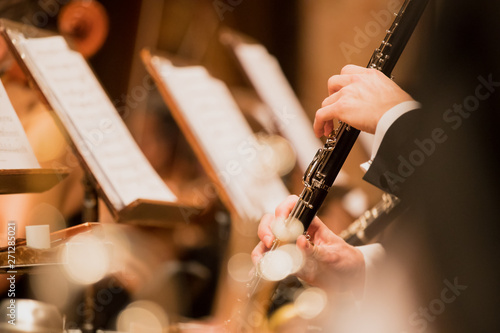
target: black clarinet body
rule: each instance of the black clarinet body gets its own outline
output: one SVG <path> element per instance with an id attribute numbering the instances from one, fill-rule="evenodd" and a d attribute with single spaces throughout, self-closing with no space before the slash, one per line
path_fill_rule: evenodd
<path id="1" fill-rule="evenodd" d="M 303 178 L 304 188 L 297 202 L 287 220 L 297 219 L 302 223 L 306 231 L 321 206 L 340 171 L 358 136 L 360 131 L 344 123 L 340 122 L 339 126 L 329 135 L 323 147 L 319 149 L 305 173 Z M 429 0 L 405 0 L 400 10 L 380 46 L 374 52 L 367 67 L 378 70 L 390 77 L 393 70 Z"/>

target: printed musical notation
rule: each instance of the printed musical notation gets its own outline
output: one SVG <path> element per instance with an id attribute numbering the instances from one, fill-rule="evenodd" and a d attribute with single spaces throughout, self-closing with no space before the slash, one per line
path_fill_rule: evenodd
<path id="1" fill-rule="evenodd" d="M 19 119 L 9 99 L 1 80 L 0 83 L 0 169 L 30 169 L 41 168 L 35 156 Z"/>
<path id="2" fill-rule="evenodd" d="M 263 213 L 274 211 L 276 205 L 288 195 L 288 191 L 275 171 L 265 168 L 260 157 L 262 150 L 270 148 L 259 144 L 251 129 L 243 116 L 226 85 L 222 82 L 214 78 L 202 66 L 177 67 L 165 58 L 154 56 L 152 60 L 153 65 L 170 93 L 204 153 L 209 160 L 217 176 L 219 182 L 227 193 L 242 216 L 252 220 L 259 220 Z"/>
<path id="3" fill-rule="evenodd" d="M 49 100 L 64 125 L 68 130 L 77 149 L 89 165 L 97 180 L 104 188 L 105 184 L 110 184 L 121 202 L 111 199 L 115 207 L 120 208 L 129 204 L 138 199 L 145 199 L 171 202 L 178 200 L 154 170 L 142 153 L 97 79 L 83 57 L 78 53 L 69 49 L 65 40 L 59 36 L 54 37 L 25 39 L 23 44 L 30 63 L 35 66 L 38 74 L 49 89 Z"/>

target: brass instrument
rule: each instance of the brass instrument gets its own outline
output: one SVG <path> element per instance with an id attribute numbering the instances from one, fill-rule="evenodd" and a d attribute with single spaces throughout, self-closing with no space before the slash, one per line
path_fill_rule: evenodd
<path id="1" fill-rule="evenodd" d="M 63 36 L 68 37 L 73 42 L 76 49 L 86 58 L 92 57 L 103 45 L 107 37 L 109 30 L 109 20 L 108 15 L 104 6 L 95 0 L 73 0 L 63 7 L 58 18 L 58 29 Z"/>

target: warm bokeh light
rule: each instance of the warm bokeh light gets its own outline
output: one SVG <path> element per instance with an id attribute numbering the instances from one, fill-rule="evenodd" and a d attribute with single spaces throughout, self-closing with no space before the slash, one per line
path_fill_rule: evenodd
<path id="1" fill-rule="evenodd" d="M 227 266 L 228 272 L 231 278 L 239 282 L 248 282 L 252 277 L 251 271 L 253 270 L 254 266 L 250 255 L 245 253 L 237 253 L 230 258 Z"/>
<path id="2" fill-rule="evenodd" d="M 343 206 L 351 215 L 356 217 L 362 215 L 368 208 L 368 198 L 364 191 L 360 189 L 354 189 L 349 192 L 343 197 L 342 202 Z"/>
<path id="3" fill-rule="evenodd" d="M 325 308 L 327 304 L 327 296 L 325 292 L 321 289 L 313 287 L 306 289 L 300 293 L 297 297 L 295 301 L 295 307 L 298 313 L 302 318 L 307 319 L 311 319 L 319 315 Z"/>
<path id="4" fill-rule="evenodd" d="M 283 279 L 293 272 L 294 263 L 292 258 L 287 252 L 277 249 L 276 250 L 265 253 L 263 257 L 259 263 L 259 271 L 262 277 L 267 280 L 272 281 L 278 281 Z"/>
<path id="5" fill-rule="evenodd" d="M 4 318 L 0 322 L 0 332 L 4 333 L 25 332 L 63 332 L 63 319 L 57 307 L 51 304 L 45 303 L 35 300 L 18 298 L 15 303 L 11 303 L 7 298 L 0 303 L 1 311 L 3 316 L 12 320 L 14 324 L 8 323 Z M 11 306 L 14 305 L 14 311 Z M 8 312 L 7 316 L 3 315 Z"/>
<path id="6" fill-rule="evenodd" d="M 286 220 L 283 218 L 276 218 L 271 225 L 271 229 L 273 233 L 280 241 L 285 242 L 291 242 L 296 240 L 304 231 L 304 227 L 302 223 L 298 220 L 293 218 Z"/>
<path id="7" fill-rule="evenodd" d="M 112 273 L 121 270 L 126 264 L 129 259 L 130 255 L 134 252 L 133 246 L 129 235 L 127 235 L 127 230 L 120 225 L 105 223 L 101 223 L 100 227 L 102 230 L 102 234 L 105 235 L 106 242 L 106 246 L 110 259 L 110 265 L 109 272 Z"/>
<path id="8" fill-rule="evenodd" d="M 50 231 L 52 232 L 63 229 L 67 227 L 65 218 L 60 210 L 54 206 L 50 204 L 46 203 L 41 203 L 31 208 L 27 214 L 26 225 L 50 225 Z"/>
<path id="9" fill-rule="evenodd" d="M 65 139 L 51 117 L 48 114 L 43 105 L 40 104 L 36 106 L 37 110 L 31 113 L 32 123 L 36 123 L 38 126 L 31 126 L 29 131 L 27 133 L 28 137 L 39 162 L 41 163 L 53 161 L 63 156 L 67 148 Z"/>
<path id="10" fill-rule="evenodd" d="M 286 244 L 282 246 L 277 250 L 282 251 L 289 255 L 292 261 L 292 266 L 290 274 L 293 274 L 297 272 L 303 267 L 304 263 L 304 256 L 301 250 L 294 243 L 292 244 Z"/>
<path id="11" fill-rule="evenodd" d="M 108 272 L 110 265 L 110 256 L 107 248 L 104 242 L 95 236 L 88 234 L 79 234 L 72 238 L 66 245 L 62 253 L 62 262 L 65 263 L 65 271 L 70 279 L 74 282 L 80 284 L 91 284 L 96 282 L 103 278 Z"/>
<path id="12" fill-rule="evenodd" d="M 119 315 L 117 319 L 116 329 L 120 332 L 135 333 L 157 333 L 168 332 L 168 317 L 160 306 L 155 303 L 148 301 L 137 301 L 128 305 Z"/>
<path id="13" fill-rule="evenodd" d="M 72 286 L 66 278 L 65 274 L 61 274 L 60 268 L 47 270 L 47 269 L 40 268 L 40 270 L 33 270 L 34 274 L 30 274 L 29 284 L 37 300 L 54 305 L 61 309 L 67 306 L 67 304 L 70 299 L 70 295 L 72 292 Z"/>
<path id="14" fill-rule="evenodd" d="M 287 140 L 281 136 L 275 135 L 258 135 L 257 137 L 258 141 L 262 146 L 268 148 L 260 150 L 260 154 L 262 161 L 265 165 L 267 170 L 274 170 L 278 175 L 283 176 L 289 173 L 295 165 L 296 161 L 296 155 L 295 151 L 288 140 Z"/>

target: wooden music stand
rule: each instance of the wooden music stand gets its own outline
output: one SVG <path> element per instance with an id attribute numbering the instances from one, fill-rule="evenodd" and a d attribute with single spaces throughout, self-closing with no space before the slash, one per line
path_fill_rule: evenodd
<path id="1" fill-rule="evenodd" d="M 116 221 L 152 226 L 170 227 L 174 223 L 186 221 L 186 212 L 199 212 L 201 208 L 179 202 L 145 158 L 87 63 L 79 53 L 70 49 L 63 37 L 25 25 L 0 19 L 0 31 L 16 59 L 31 83 L 40 94 L 84 169 L 90 182 L 109 209 Z"/>
<path id="2" fill-rule="evenodd" d="M 63 179 L 68 176 L 69 172 L 67 168 L 53 169 L 41 168 L 37 160 L 19 119 L 3 86 L 0 81 L 0 194 L 31 193 L 39 193 L 50 189 Z"/>
<path id="3" fill-rule="evenodd" d="M 68 169 L 64 168 L 58 169 L 49 169 L 42 168 L 38 169 L 18 169 L 0 170 L 0 194 L 34 193 L 40 193 L 50 189 L 69 175 Z"/>
<path id="4" fill-rule="evenodd" d="M 155 55 L 144 49 L 140 55 L 146 67 L 156 83 L 161 94 L 191 146 L 218 190 L 219 195 L 232 214 L 243 220 L 256 222 L 267 212 L 271 211 L 290 193 L 274 170 L 263 170 L 262 174 L 256 176 L 254 168 L 260 167 L 257 144 L 253 133 L 224 83 L 214 78 L 201 66 L 176 66 L 165 56 Z"/>
<path id="5" fill-rule="evenodd" d="M 289 192 L 275 170 L 264 166 L 260 158 L 257 140 L 225 84 L 211 76 L 206 69 L 200 66 L 176 66 L 167 57 L 154 54 L 147 50 L 143 50 L 141 56 L 146 68 L 153 78 L 172 114 L 208 174 L 214 183 L 222 200 L 230 212 L 232 219 L 232 227 L 225 264 L 231 255 L 238 253 L 249 253 L 256 243 L 258 222 L 264 214 L 274 212 L 276 206 L 288 196 Z M 234 310 L 234 300 L 245 296 L 246 285 L 232 279 L 223 269 L 218 285 L 225 286 L 218 291 L 214 313 L 218 319 L 227 319 Z"/>

